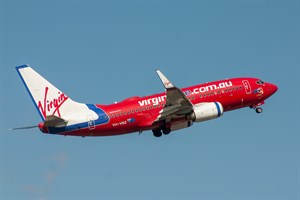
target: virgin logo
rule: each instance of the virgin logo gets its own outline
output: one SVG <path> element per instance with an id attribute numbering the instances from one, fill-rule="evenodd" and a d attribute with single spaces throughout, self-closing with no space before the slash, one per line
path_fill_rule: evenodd
<path id="1" fill-rule="evenodd" d="M 48 99 L 48 92 L 49 88 L 47 86 L 45 89 L 45 93 L 43 102 L 39 101 L 38 103 L 38 107 L 45 119 L 47 115 L 55 115 L 56 112 L 58 116 L 61 117 L 59 109 L 68 98 L 66 95 L 60 92 L 58 92 L 57 97 L 58 98 Z"/>

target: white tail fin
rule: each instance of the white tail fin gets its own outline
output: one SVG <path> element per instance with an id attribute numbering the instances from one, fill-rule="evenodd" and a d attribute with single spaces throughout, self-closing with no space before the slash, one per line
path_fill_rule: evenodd
<path id="1" fill-rule="evenodd" d="M 84 111 L 89 110 L 86 105 L 82 103 L 78 103 L 72 100 L 67 96 L 30 67 L 27 65 L 17 66 L 16 68 L 20 76 L 38 111 L 42 119 L 45 120 L 47 116 L 56 116 L 60 118 L 66 119 L 70 119 L 71 116 L 75 114 L 81 113 Z"/>

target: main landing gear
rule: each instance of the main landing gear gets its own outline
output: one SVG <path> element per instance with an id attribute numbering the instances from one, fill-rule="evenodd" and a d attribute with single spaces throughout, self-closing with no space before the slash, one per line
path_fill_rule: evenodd
<path id="1" fill-rule="evenodd" d="M 156 137 L 160 137 L 163 135 L 161 134 L 168 135 L 171 131 L 171 129 L 169 128 L 166 128 L 162 129 L 158 129 L 152 130 L 154 136 Z"/>

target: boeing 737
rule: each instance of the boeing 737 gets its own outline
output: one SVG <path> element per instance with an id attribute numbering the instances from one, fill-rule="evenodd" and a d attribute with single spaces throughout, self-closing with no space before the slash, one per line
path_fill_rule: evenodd
<path id="1" fill-rule="evenodd" d="M 44 133 L 71 136 L 110 136 L 152 130 L 154 136 L 158 137 L 169 134 L 170 132 L 192 126 L 196 122 L 202 122 L 220 117 L 225 112 L 246 107 L 253 108 L 258 114 L 263 111 L 260 106 L 264 104 L 265 100 L 275 93 L 279 89 L 276 85 L 265 82 L 257 78 L 234 78 L 222 80 L 201 84 L 180 89 L 171 83 L 167 77 L 159 70 L 155 70 L 165 89 L 165 92 L 142 97 L 134 96 L 117 103 L 118 102 L 109 105 L 80 103 L 73 100 L 63 92 L 58 89 L 30 67 L 26 65 L 15 67 L 22 80 L 42 120 L 37 126 Z M 31 127 L 22 127 L 25 128 L 33 128 Z"/>

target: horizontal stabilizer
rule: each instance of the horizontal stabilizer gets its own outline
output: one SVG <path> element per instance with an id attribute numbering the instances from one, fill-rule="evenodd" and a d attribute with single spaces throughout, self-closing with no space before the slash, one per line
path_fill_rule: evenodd
<path id="1" fill-rule="evenodd" d="M 13 128 L 9 129 L 9 131 L 16 130 L 30 129 L 33 128 L 38 128 L 38 126 L 34 125 L 36 126 L 31 126 L 23 127 Z"/>
<path id="2" fill-rule="evenodd" d="M 44 126 L 47 127 L 55 127 L 57 128 L 66 126 L 67 122 L 67 121 L 62 118 L 52 115 L 48 115 L 47 117 L 46 115 L 46 118 L 44 122 Z"/>

